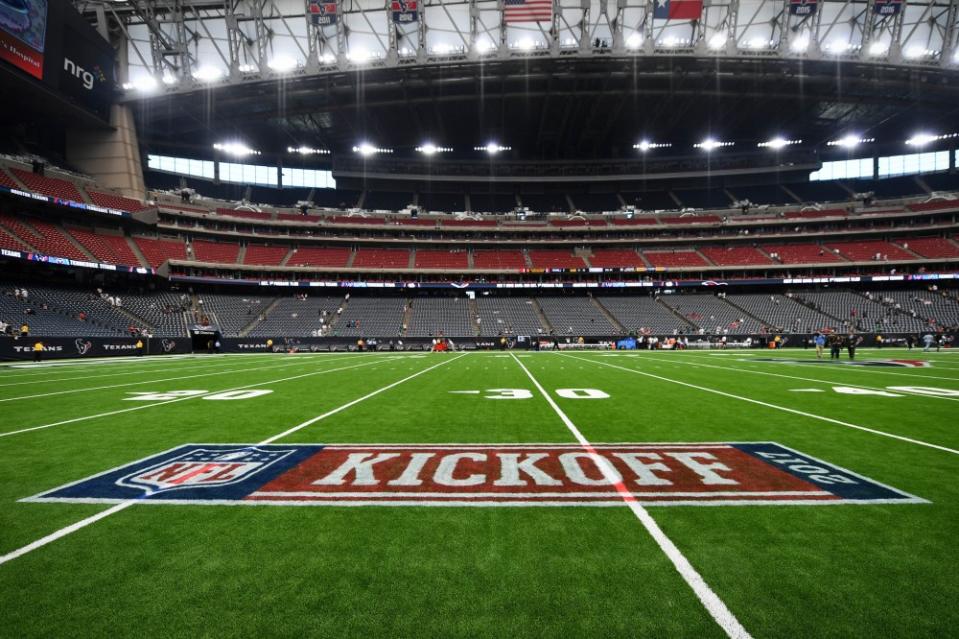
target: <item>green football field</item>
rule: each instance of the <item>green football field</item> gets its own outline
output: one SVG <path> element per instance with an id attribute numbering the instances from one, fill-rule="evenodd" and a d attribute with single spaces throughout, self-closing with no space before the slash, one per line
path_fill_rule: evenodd
<path id="1" fill-rule="evenodd" d="M 814 351 L 651 352 L 235 355 L 0 366 L 0 632 L 3 637 L 135 636 L 634 637 L 944 637 L 959 628 L 959 355 L 887 349 L 859 351 L 859 361 L 920 360 L 926 365 L 857 366 L 814 362 Z M 316 456 L 316 467 L 294 466 L 254 493 L 232 494 L 282 467 L 290 450 Z M 174 449 L 188 461 L 161 477 L 152 465 L 130 465 Z M 209 467 L 188 444 L 240 444 Z"/>

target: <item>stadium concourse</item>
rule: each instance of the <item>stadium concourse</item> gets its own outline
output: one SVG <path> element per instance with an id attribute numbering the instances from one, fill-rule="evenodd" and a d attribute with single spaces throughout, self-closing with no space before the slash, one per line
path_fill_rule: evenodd
<path id="1" fill-rule="evenodd" d="M 67 637 L 437 637 L 448 638 L 665 637 L 952 637 L 959 626 L 959 430 L 959 123 L 959 0 L 721 0 L 339 2 L 315 0 L 0 0 L 0 639 Z"/>

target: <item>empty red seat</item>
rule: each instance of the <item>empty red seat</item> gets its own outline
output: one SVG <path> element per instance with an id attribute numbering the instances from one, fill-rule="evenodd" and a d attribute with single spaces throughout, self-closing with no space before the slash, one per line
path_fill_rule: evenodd
<path id="1" fill-rule="evenodd" d="M 83 203 L 83 199 L 75 185 L 71 182 L 61 179 L 42 176 L 22 169 L 12 168 L 11 170 L 16 177 L 31 191 L 52 197 L 60 198 Z"/>
<path id="2" fill-rule="evenodd" d="M 247 247 L 243 262 L 244 264 L 273 266 L 280 265 L 290 249 L 285 246 L 275 246 L 256 244 L 251 243 Z"/>
<path id="3" fill-rule="evenodd" d="M 594 249 L 592 255 L 589 259 L 590 264 L 594 267 L 601 268 L 643 268 L 646 266 L 639 254 L 635 250 L 629 249 Z"/>
<path id="4" fill-rule="evenodd" d="M 774 263 L 769 257 L 756 248 L 750 247 L 707 247 L 699 250 L 702 254 L 716 265 L 725 266 L 764 265 Z"/>
<path id="5" fill-rule="evenodd" d="M 817 244 L 810 243 L 808 244 L 770 245 L 766 245 L 761 248 L 768 254 L 776 253 L 780 262 L 784 264 L 802 264 L 835 263 L 845 261 L 832 251 Z"/>
<path id="6" fill-rule="evenodd" d="M 857 241 L 853 242 L 835 242 L 824 245 L 834 251 L 838 251 L 844 256 L 853 261 L 862 261 L 909 260 L 914 260 L 916 257 L 900 247 L 886 241 Z M 880 259 L 876 260 L 877 255 Z"/>
<path id="7" fill-rule="evenodd" d="M 216 211 L 217 215 L 224 216 L 228 216 L 247 219 L 268 220 L 272 220 L 272 214 L 265 212 L 237 210 L 222 208 L 218 208 Z"/>
<path id="8" fill-rule="evenodd" d="M 113 194 L 99 192 L 87 189 L 87 192 L 92 202 L 98 206 L 132 212 L 139 211 L 149 207 L 145 204 L 137 200 Z"/>
<path id="9" fill-rule="evenodd" d="M 568 250 L 563 249 L 530 249 L 528 252 L 533 268 L 562 269 L 575 269 L 586 268 L 586 265 L 582 258 L 574 255 Z"/>
<path id="10" fill-rule="evenodd" d="M 194 240 L 192 244 L 194 257 L 197 261 L 217 263 L 233 264 L 236 263 L 240 248 L 239 244 L 231 242 L 214 242 L 202 240 Z"/>
<path id="11" fill-rule="evenodd" d="M 351 250 L 345 247 L 299 247 L 294 253 L 286 265 L 291 266 L 341 267 L 347 266 Z"/>
<path id="12" fill-rule="evenodd" d="M 898 244 L 923 257 L 930 258 L 952 258 L 959 257 L 959 246 L 945 238 L 934 237 L 936 238 L 909 238 L 901 240 L 896 240 Z"/>
<path id="13" fill-rule="evenodd" d="M 505 270 L 517 270 L 527 268 L 526 262 L 522 252 L 517 249 L 512 250 L 477 250 L 473 252 L 474 269 Z"/>
<path id="14" fill-rule="evenodd" d="M 353 267 L 360 268 L 365 268 L 384 269 L 388 268 L 395 269 L 404 269 L 409 267 L 409 258 L 410 252 L 406 249 L 393 249 L 361 248 L 357 250 L 353 263 Z"/>
<path id="15" fill-rule="evenodd" d="M 132 266 L 141 266 L 140 262 L 129 246 L 125 237 L 117 235 L 98 233 L 76 228 L 67 228 L 68 232 L 81 244 L 100 261 L 105 263 Z"/>
<path id="16" fill-rule="evenodd" d="M 650 264 L 655 267 L 689 267 L 708 266 L 708 264 L 702 256 L 695 251 L 689 250 L 677 250 L 675 251 L 643 251 L 643 255 Z"/>
<path id="17" fill-rule="evenodd" d="M 157 268 L 169 259 L 183 260 L 187 259 L 186 251 L 184 243 L 179 240 L 158 239 L 142 237 L 136 237 L 134 240 L 137 246 L 152 267 Z"/>
<path id="18" fill-rule="evenodd" d="M 441 250 L 417 249 L 415 256 L 415 267 L 426 269 L 468 269 L 468 253 L 464 250 Z"/>

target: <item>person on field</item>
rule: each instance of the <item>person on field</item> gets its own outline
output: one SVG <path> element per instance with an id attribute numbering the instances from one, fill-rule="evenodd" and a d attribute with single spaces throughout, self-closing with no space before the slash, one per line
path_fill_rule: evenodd
<path id="1" fill-rule="evenodd" d="M 816 351 L 816 355 L 817 359 L 822 360 L 823 356 L 824 347 L 826 343 L 826 339 L 823 334 L 817 332 L 814 338 L 814 342 Z"/>
<path id="2" fill-rule="evenodd" d="M 935 337 L 931 333 L 927 333 L 922 339 L 924 344 L 923 351 L 929 351 L 932 347 L 935 342 Z"/>
<path id="3" fill-rule="evenodd" d="M 830 360 L 839 360 L 841 354 L 842 338 L 837 334 L 833 334 L 829 336 L 830 354 Z"/>
<path id="4" fill-rule="evenodd" d="M 44 350 L 44 346 L 42 342 L 38 340 L 33 346 L 34 362 L 36 363 L 40 363 L 42 359 L 42 355 Z"/>
<path id="5" fill-rule="evenodd" d="M 143 341 L 138 339 L 138 340 L 135 345 L 136 349 L 136 355 L 139 357 L 143 355 L 144 348 L 144 344 Z"/>
<path id="6" fill-rule="evenodd" d="M 846 339 L 846 345 L 848 356 L 850 360 L 854 360 L 856 348 L 861 341 L 861 337 L 851 332 Z"/>

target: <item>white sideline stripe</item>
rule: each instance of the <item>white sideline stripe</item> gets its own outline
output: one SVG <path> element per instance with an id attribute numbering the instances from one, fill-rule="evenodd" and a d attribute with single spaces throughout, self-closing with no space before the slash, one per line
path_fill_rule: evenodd
<path id="1" fill-rule="evenodd" d="M 420 492 L 342 492 L 278 491 L 258 491 L 249 495 L 255 497 L 273 496 L 280 497 L 320 497 L 328 499 L 335 497 L 372 498 L 411 497 L 462 498 L 513 498 L 534 499 L 542 497 L 559 498 L 619 497 L 620 493 L 616 490 L 608 491 L 557 493 L 553 492 L 501 493 L 492 492 L 464 493 Z M 632 491 L 629 493 L 635 497 L 713 497 L 784 496 L 822 496 L 835 497 L 832 493 L 822 490 L 809 490 L 805 491 L 749 491 L 647 492 Z M 783 501 L 787 504 L 792 502 Z"/>
<path id="2" fill-rule="evenodd" d="M 127 376 L 129 377 L 153 372 L 164 373 L 179 371 L 216 370 L 239 362 L 222 360 L 220 362 L 203 365 L 185 366 L 183 367 L 177 366 L 170 368 L 162 368 L 152 367 L 148 370 L 140 370 L 136 369 L 119 372 L 89 375 L 85 375 L 74 377 L 65 377 L 51 378 L 4 383 L 0 383 L 0 387 L 6 387 L 26 385 L 36 385 L 56 382 L 82 380 L 108 377 Z M 169 362 L 175 364 L 179 362 Z"/>
<path id="3" fill-rule="evenodd" d="M 265 366 L 253 369 L 248 368 L 237 368 L 175 377 L 126 383 L 66 390 L 0 399 L 0 403 L 60 395 L 82 393 L 141 385 L 156 384 L 164 382 L 227 374 L 239 372 L 254 372 L 265 371 L 302 365 L 302 362 L 288 362 L 284 364 L 273 366 Z"/>
<path id="4" fill-rule="evenodd" d="M 871 428 L 853 424 L 832 418 L 815 414 L 746 397 L 661 376 L 600 361 L 594 361 L 560 353 L 563 356 L 584 361 L 589 361 L 594 364 L 606 366 L 675 384 L 730 398 L 735 399 L 794 414 L 861 431 L 959 455 L 959 450 Z"/>
<path id="5" fill-rule="evenodd" d="M 672 541 L 662 530 L 644 507 L 639 504 L 615 478 L 615 471 L 606 459 L 595 454 L 595 449 L 522 362 L 514 356 L 514 360 L 526 374 L 533 384 L 576 439 L 588 453 L 593 454 L 593 459 L 611 485 L 615 486 L 622 499 L 673 564 L 676 569 L 695 594 L 710 615 L 729 637 L 739 639 L 749 639 L 751 636 L 725 604 L 715 593 Z"/>
<path id="6" fill-rule="evenodd" d="M 149 500 L 132 499 L 120 502 L 108 509 L 54 532 L 27 545 L 0 557 L 0 565 L 4 564 L 61 538 L 138 503 L 149 503 Z M 296 431 L 341 411 L 424 373 L 463 357 L 465 353 L 455 358 L 437 364 L 350 402 L 301 424 L 278 435 L 259 442 L 259 446 L 271 443 L 282 436 Z M 347 367 L 316 372 L 287 379 L 293 379 L 326 372 L 330 372 L 390 361 L 390 358 Z M 274 383 L 288 380 L 276 380 L 268 383 Z M 192 399 L 192 397 L 180 399 Z"/>
<path id="7" fill-rule="evenodd" d="M 310 425 L 349 408 L 359 403 L 406 382 L 434 369 L 452 362 L 464 357 L 467 353 L 463 353 L 451 359 L 443 361 L 383 387 L 345 404 L 304 422 L 266 440 L 259 443 L 262 444 L 269 444 L 275 441 L 300 430 Z"/>
<path id="8" fill-rule="evenodd" d="M 105 417 L 188 400 L 201 398 L 212 394 L 240 390 L 297 379 L 310 376 L 380 363 L 389 361 L 387 358 L 361 364 L 338 368 L 321 370 L 290 377 L 277 379 L 244 386 L 207 392 L 201 395 L 195 395 L 122 409 L 70 419 L 43 425 L 5 432 L 0 432 L 0 438 L 14 435 L 98 418 Z"/>
<path id="9" fill-rule="evenodd" d="M 886 391 L 886 387 L 875 387 L 835 380 L 827 380 L 775 373 L 748 369 L 695 362 L 677 360 L 669 363 L 697 367 L 703 367 L 729 371 L 742 372 L 811 382 L 824 384 L 830 386 L 844 386 L 869 390 Z M 897 388 L 895 392 L 910 396 L 941 399 L 952 401 L 959 401 L 959 397 L 951 397 L 905 390 Z M 959 380 L 951 379 L 954 383 Z M 654 361 L 667 361 L 660 359 Z M 844 369 L 854 367 L 842 367 Z"/>

